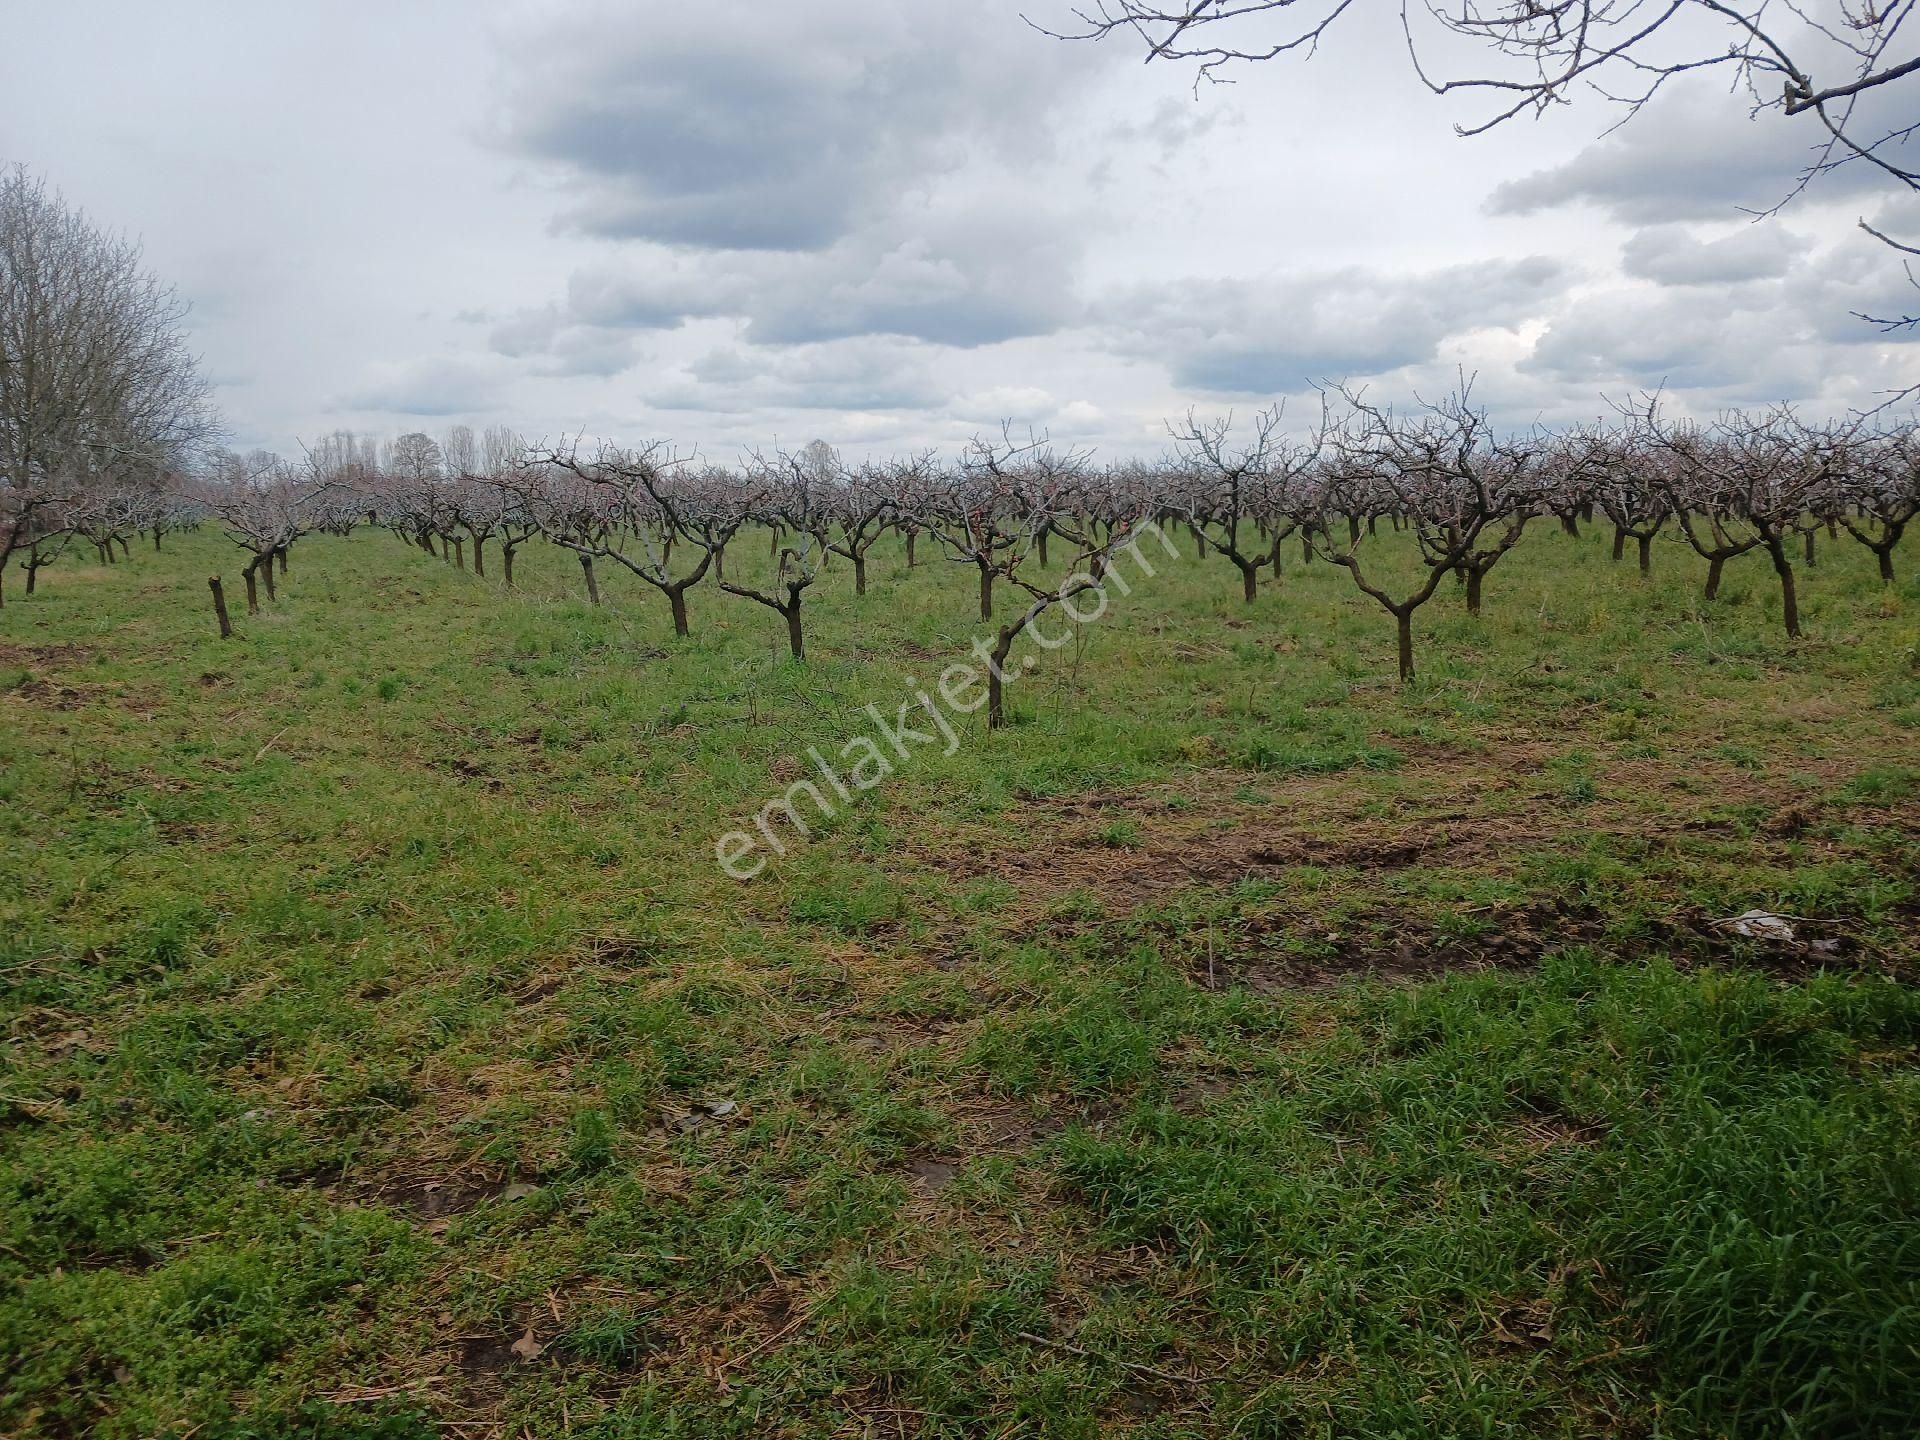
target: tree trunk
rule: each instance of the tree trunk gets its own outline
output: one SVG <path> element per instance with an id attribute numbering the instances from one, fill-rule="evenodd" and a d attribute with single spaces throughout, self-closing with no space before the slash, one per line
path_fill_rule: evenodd
<path id="1" fill-rule="evenodd" d="M 918 531 L 909 530 L 906 535 L 906 560 L 908 568 L 914 568 L 917 564 L 915 551 Z"/>
<path id="2" fill-rule="evenodd" d="M 219 628 L 221 639 L 231 638 L 233 632 L 223 590 L 221 578 L 216 575 L 208 579 Z"/>
<path id="3" fill-rule="evenodd" d="M 247 597 L 248 615 L 255 615 L 259 614 L 259 608 L 256 584 L 256 572 L 258 563 L 257 558 L 246 566 L 243 572 Z"/>
<path id="4" fill-rule="evenodd" d="M 856 551 L 853 557 L 854 572 L 857 595 L 864 596 L 867 592 L 866 561 L 865 553 L 861 551 Z"/>
<path id="5" fill-rule="evenodd" d="M 121 547 L 123 558 L 130 560 L 131 556 L 130 545 L 128 538 L 122 535 L 119 542 Z"/>
<path id="6" fill-rule="evenodd" d="M 796 601 L 782 610 L 787 622 L 791 656 L 796 661 L 804 661 L 804 647 L 800 604 Z"/>
<path id="7" fill-rule="evenodd" d="M 1816 563 L 1815 531 L 1809 528 L 1804 534 L 1804 556 L 1805 562 L 1811 569 Z"/>
<path id="8" fill-rule="evenodd" d="M 473 545 L 474 573 L 478 576 L 484 578 L 484 537 L 475 535 Z"/>
<path id="9" fill-rule="evenodd" d="M 1049 527 L 1043 527 L 1038 534 L 1038 552 L 1040 563 L 1043 568 L 1049 564 L 1048 555 L 1048 549 Z"/>
<path id="10" fill-rule="evenodd" d="M 1782 541 L 1775 539 L 1767 545 L 1781 586 L 1783 609 L 1783 622 L 1788 638 L 1797 639 L 1802 635 L 1799 622 L 1795 578 Z"/>
<path id="11" fill-rule="evenodd" d="M 1236 562 L 1241 571 L 1243 582 L 1243 597 L 1245 603 L 1252 604 L 1256 601 L 1258 573 L 1257 566 L 1244 562 Z"/>
<path id="12" fill-rule="evenodd" d="M 602 604 L 594 569 L 592 555 L 580 554 L 578 558 L 581 566 L 590 603 L 596 606 Z"/>
<path id="13" fill-rule="evenodd" d="M 1884 585 L 1891 585 L 1896 581 L 1891 556 L 1893 545 L 1890 543 L 1882 547 L 1875 548 L 1878 565 L 1879 577 Z"/>
<path id="14" fill-rule="evenodd" d="M 502 550 L 503 560 L 503 577 L 505 585 L 509 589 L 513 588 L 514 582 L 513 570 L 515 553 L 517 547 L 503 542 Z"/>
<path id="15" fill-rule="evenodd" d="M 1624 553 L 1627 536 L 1626 531 L 1622 528 L 1616 527 L 1611 556 L 1613 561 L 1618 562 L 1624 558 Z"/>
<path id="16" fill-rule="evenodd" d="M 1642 576 L 1650 575 L 1651 567 L 1651 545 L 1653 537 L 1649 536 L 1638 537 L 1638 567 Z"/>
<path id="17" fill-rule="evenodd" d="M 1396 612 L 1399 668 L 1399 677 L 1403 685 L 1411 682 L 1414 677 L 1413 646 L 1411 627 L 1411 610 Z"/>
<path id="18" fill-rule="evenodd" d="M 1580 533 L 1573 513 L 1570 512 L 1560 515 L 1561 525 L 1564 533 L 1573 538 L 1578 539 Z"/>
<path id="19" fill-rule="evenodd" d="M 1717 598 L 1722 579 L 1725 561 L 1725 556 L 1716 555 L 1709 558 L 1709 568 L 1706 581 L 1704 598 L 1709 602 Z"/>
<path id="20" fill-rule="evenodd" d="M 1485 570 L 1469 566 L 1466 571 L 1466 608 L 1469 615 L 1476 618 L 1481 615 L 1482 586 Z"/>
<path id="21" fill-rule="evenodd" d="M 690 634 L 684 584 L 676 584 L 667 588 L 667 595 L 669 600 L 676 636 L 685 637 Z"/>
<path id="22" fill-rule="evenodd" d="M 288 550 L 287 546 L 280 546 L 275 553 L 278 564 L 278 571 L 281 576 L 286 576 L 288 568 Z"/>
<path id="23" fill-rule="evenodd" d="M 988 730 L 1001 729 L 1006 722 L 1003 686 L 1003 677 L 1016 633 L 1004 627 L 997 638 L 996 646 L 991 655 L 988 678 Z"/>
<path id="24" fill-rule="evenodd" d="M 993 575 L 991 570 L 984 565 L 979 567 L 979 612 L 981 620 L 990 620 L 992 616 L 992 589 Z"/>
<path id="25" fill-rule="evenodd" d="M 274 570 L 274 559 L 271 552 L 261 558 L 260 569 L 261 577 L 264 583 L 268 599 L 277 602 L 277 593 Z"/>
<path id="26" fill-rule="evenodd" d="M 455 537 L 452 542 L 454 549 L 456 567 L 463 572 L 466 568 L 465 557 L 465 546 L 463 537 Z"/>

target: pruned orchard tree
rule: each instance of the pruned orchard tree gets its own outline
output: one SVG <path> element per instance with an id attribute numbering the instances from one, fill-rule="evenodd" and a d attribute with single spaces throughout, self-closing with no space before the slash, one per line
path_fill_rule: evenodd
<path id="1" fill-rule="evenodd" d="M 529 526 L 516 492 L 507 483 L 524 461 L 525 447 L 516 434 L 502 426 L 490 426 L 477 439 L 469 427 L 455 426 L 441 445 L 447 469 L 445 516 L 471 542 L 474 575 L 486 576 L 486 546 L 497 537 L 501 540 L 506 585 L 511 586 L 514 552 L 536 526 Z M 455 543 L 456 563 L 464 563 L 464 545 Z"/>
<path id="2" fill-rule="evenodd" d="M 744 481 L 750 490 L 749 512 L 773 528 L 777 540 L 782 529 L 792 533 L 794 544 L 779 546 L 774 583 L 768 588 L 720 577 L 720 589 L 773 610 L 785 619 L 791 658 L 797 662 L 805 659 L 802 611 L 805 592 L 816 582 L 826 554 L 824 537 L 829 520 L 829 497 L 821 493 L 826 483 L 817 452 L 812 455 L 776 451 L 770 459 L 754 451 L 745 465 Z"/>
<path id="3" fill-rule="evenodd" d="M 1286 490 L 1318 459 L 1318 440 L 1304 444 L 1291 441 L 1280 431 L 1284 410 L 1278 405 L 1255 414 L 1250 440 L 1234 444 L 1232 415 L 1202 423 L 1190 410 L 1181 426 L 1169 426 L 1180 466 L 1172 478 L 1184 498 L 1185 517 L 1198 538 L 1229 561 L 1241 575 L 1244 602 L 1252 604 L 1257 598 L 1260 569 L 1271 566 L 1277 576 L 1281 562 L 1281 544 L 1297 528 L 1283 503 Z"/>
<path id="4" fill-rule="evenodd" d="M 676 636 L 690 635 L 686 593 L 702 581 L 754 509 L 754 496 L 711 468 L 694 468 L 688 460 L 674 457 L 664 443 L 656 442 L 632 450 L 604 445 L 592 459 L 583 461 L 571 447 L 537 454 L 535 462 L 572 475 L 598 498 L 591 511 L 602 523 L 595 526 L 564 525 L 549 533 L 555 542 L 585 558 L 609 559 L 659 591 L 668 602 Z M 671 566 L 676 541 L 684 541 L 699 559 L 676 575 Z"/>
<path id="5" fill-rule="evenodd" d="M 227 538 L 249 554 L 244 571 L 249 615 L 259 613 L 258 588 L 263 583 L 269 599 L 278 599 L 274 575 L 276 561 L 284 575 L 290 546 L 315 524 L 314 502 L 327 490 L 327 479 L 303 472 L 271 452 L 257 451 L 245 457 L 229 452 L 216 456 L 207 476 L 188 493 L 214 518 Z"/>
<path id="6" fill-rule="evenodd" d="M 1886 586 L 1894 583 L 1893 551 L 1920 508 L 1920 431 L 1911 425 L 1883 428 L 1859 438 L 1845 477 L 1841 520 L 1848 532 L 1875 556 L 1880 580 Z"/>
<path id="7" fill-rule="evenodd" d="M 1010 719 L 1004 691 L 1013 674 L 1011 652 L 1022 635 L 1038 632 L 1038 621 L 1056 606 L 1071 609 L 1076 598 L 1091 594 L 1104 611 L 1108 583 L 1126 584 L 1108 572 L 1112 552 L 1135 542 L 1138 530 L 1163 503 L 1158 487 L 1107 484 L 1108 475 L 1092 467 L 1087 451 L 1060 451 L 1038 439 L 1018 444 L 1004 434 L 1000 443 L 978 438 L 969 446 L 962 470 L 945 493 L 933 496 L 920 521 L 957 561 L 972 562 L 982 575 L 982 610 L 991 609 L 990 581 L 996 577 L 1025 596 L 1027 603 L 996 626 L 992 640 L 978 651 L 987 668 L 987 726 L 1001 729 Z M 1050 535 L 1073 547 L 1063 576 L 1056 579 L 1033 573 L 1031 566 L 1046 567 L 1044 540 Z"/>
<path id="8" fill-rule="evenodd" d="M 856 595 L 867 594 L 867 557 L 873 546 L 897 520 L 895 494 L 911 488 L 920 470 L 931 465 L 931 456 L 909 458 L 883 465 L 870 463 L 851 470 L 841 466 L 836 452 L 834 462 L 839 471 L 829 502 L 830 531 L 822 538 L 828 552 L 848 559 L 853 565 Z M 909 472 L 905 477 L 898 472 L 902 466 Z"/>
<path id="9" fill-rule="evenodd" d="M 130 537 L 144 528 L 145 508 L 142 495 L 107 484 L 83 486 L 68 508 L 68 527 L 92 545 L 101 563 L 111 564 L 130 556 Z"/>
<path id="10" fill-rule="evenodd" d="M 1783 626 L 1789 638 L 1801 639 L 1797 581 L 1787 547 L 1814 497 L 1836 483 L 1845 472 L 1849 430 L 1809 426 L 1787 405 L 1759 413 L 1727 412 L 1709 428 L 1666 421 L 1654 396 L 1637 415 L 1650 444 L 1662 449 L 1674 461 L 1676 501 L 1690 542 L 1716 566 L 1709 578 L 1709 599 L 1717 592 L 1718 564 L 1732 554 L 1717 555 L 1702 547 L 1685 512 L 1711 514 L 1717 550 L 1744 538 L 1768 553 L 1781 589 Z"/>
<path id="11" fill-rule="evenodd" d="M 71 517 L 71 503 L 38 506 L 26 512 L 14 548 L 21 556 L 21 568 L 25 576 L 24 593 L 30 596 L 36 593 L 39 571 L 54 563 L 65 552 L 75 533 Z M 8 526 L 4 492 L 0 492 L 0 527 Z"/>
<path id="12" fill-rule="evenodd" d="M 1571 433 L 1564 443 L 1578 452 L 1576 466 L 1586 469 L 1585 491 L 1590 494 L 1615 528 L 1611 557 L 1617 562 L 1623 559 L 1628 539 L 1636 542 L 1639 573 L 1651 575 L 1651 545 L 1673 514 L 1671 492 L 1654 471 L 1658 469 L 1663 452 L 1639 453 L 1629 433 L 1597 427 Z"/>
<path id="13" fill-rule="evenodd" d="M 397 437 L 385 447 L 381 460 L 381 472 L 395 521 L 406 528 L 414 542 L 429 554 L 441 553 L 443 558 L 451 558 L 449 534 L 453 521 L 443 482 L 445 474 L 444 454 L 438 442 L 422 432 L 410 432 Z M 442 550 L 437 552 L 433 541 L 442 540 Z"/>
<path id="14" fill-rule="evenodd" d="M 1400 680 L 1409 683 L 1415 674 L 1411 621 L 1414 613 L 1432 597 L 1446 573 L 1461 572 L 1467 579 L 1469 609 L 1477 614 L 1483 575 L 1516 541 L 1532 506 L 1529 473 L 1538 442 L 1498 439 L 1486 412 L 1471 402 L 1471 382 L 1463 379 L 1459 390 L 1414 416 L 1402 417 L 1343 388 L 1332 392 L 1347 411 L 1329 432 L 1331 464 L 1321 505 L 1353 518 L 1377 504 L 1393 510 L 1411 529 L 1426 578 L 1397 598 L 1362 567 L 1362 528 L 1349 524 L 1347 545 L 1339 546 L 1327 525 L 1311 527 L 1323 558 L 1348 570 L 1359 589 L 1386 609 L 1396 622 Z M 1490 548 L 1478 544 L 1488 529 L 1505 519 L 1507 533 Z"/>
<path id="15" fill-rule="evenodd" d="M 964 448 L 958 467 L 929 501 L 918 522 L 939 540 L 953 562 L 973 565 L 979 581 L 979 619 L 992 620 L 995 578 L 1009 577 L 1051 530 L 1055 507 L 1043 498 L 1048 492 L 1062 492 L 1076 484 L 1088 456 L 1080 452 L 1057 453 L 1042 436 L 1029 435 L 1025 441 L 1016 441 L 1006 426 L 998 440 L 978 435 Z"/>
<path id="16" fill-rule="evenodd" d="M 0 171 L 0 585 L 10 557 L 53 533 L 48 513 L 99 491 L 158 490 L 167 476 L 188 467 L 217 429 L 207 390 L 181 329 L 187 308 L 174 291 L 144 270 L 139 246 L 101 230 L 21 166 Z"/>

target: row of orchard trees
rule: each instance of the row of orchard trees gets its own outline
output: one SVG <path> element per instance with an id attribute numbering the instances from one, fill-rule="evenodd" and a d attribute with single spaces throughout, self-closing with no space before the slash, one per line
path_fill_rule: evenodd
<path id="1" fill-rule="evenodd" d="M 948 461 L 929 452 L 850 465 L 827 445 L 750 454 L 724 467 L 662 445 L 528 445 L 507 428 L 404 435 L 385 445 L 341 432 L 293 460 L 221 453 L 191 473 L 97 480 L 40 509 L 24 546 L 28 576 L 75 540 L 107 559 L 134 536 L 210 520 L 241 548 L 250 610 L 302 534 L 374 524 L 484 576 L 491 562 L 510 587 L 516 551 L 538 537 L 575 556 L 590 600 L 610 566 L 657 590 L 681 636 L 692 628 L 689 594 L 704 584 L 778 614 L 795 659 L 805 656 L 805 599 L 826 565 L 842 563 L 865 594 L 870 554 L 885 535 L 901 537 L 910 568 L 931 552 L 972 572 L 995 666 L 1044 611 L 1102 583 L 1113 551 L 1173 525 L 1237 576 L 1249 602 L 1292 553 L 1338 566 L 1394 620 L 1402 678 L 1414 674 L 1412 619 L 1451 575 L 1478 615 L 1488 575 L 1534 523 L 1611 526 L 1616 559 L 1633 543 L 1644 571 L 1658 535 L 1677 535 L 1706 561 L 1706 598 L 1716 598 L 1727 563 L 1751 551 L 1764 555 L 1778 581 L 1787 635 L 1800 635 L 1796 566 L 1812 563 L 1820 532 L 1866 545 L 1891 584 L 1896 546 L 1920 507 L 1920 430 L 1910 421 L 1807 422 L 1789 408 L 1727 414 L 1708 424 L 1668 420 L 1651 401 L 1612 423 L 1559 431 L 1499 429 L 1465 386 L 1440 402 L 1399 413 L 1352 392 L 1332 390 L 1312 427 L 1288 430 L 1277 407 L 1242 423 L 1186 418 L 1160 460 L 1096 464 L 1087 453 L 1005 434 L 977 439 Z M 771 566 L 728 566 L 729 549 L 749 530 L 770 545 Z"/>
<path id="2" fill-rule="evenodd" d="M 1397 413 L 1343 388 L 1328 392 L 1316 426 L 1290 432 L 1275 409 L 1241 427 L 1187 417 L 1161 462 L 1095 465 L 1087 453 L 1002 436 L 977 440 L 950 462 L 928 453 L 850 467 L 823 444 L 719 467 L 659 446 L 531 447 L 505 429 L 403 435 L 384 447 L 345 433 L 326 438 L 296 461 L 210 449 L 217 423 L 184 333 L 184 303 L 141 267 L 138 245 L 100 230 L 20 167 L 0 171 L 0 594 L 16 559 L 31 593 L 43 568 L 77 545 L 105 562 L 128 553 L 131 536 L 211 520 L 243 549 L 250 610 L 304 532 L 376 522 L 483 572 L 492 548 L 510 585 L 517 548 L 539 535 L 577 556 L 589 595 L 598 600 L 596 565 L 617 565 L 660 591 L 681 634 L 689 630 L 688 592 L 704 582 L 781 615 L 796 659 L 804 653 L 803 600 L 825 564 L 844 558 L 864 592 L 869 553 L 883 534 L 902 534 L 911 566 L 923 538 L 977 574 L 982 620 L 996 619 L 996 590 L 1016 601 L 994 633 L 998 655 L 1046 609 L 1099 582 L 1114 546 L 1132 543 L 1144 526 L 1184 519 L 1196 540 L 1231 563 L 1251 601 L 1265 572 L 1278 574 L 1287 537 L 1297 536 L 1304 554 L 1339 566 L 1396 621 L 1401 676 L 1413 675 L 1412 617 L 1453 574 L 1477 614 L 1489 572 L 1542 516 L 1574 529 L 1600 515 L 1614 527 L 1616 556 L 1634 540 L 1644 569 L 1655 537 L 1670 527 L 1706 560 L 1710 599 L 1729 560 L 1760 550 L 1778 578 L 1787 634 L 1800 634 L 1794 551 L 1811 564 L 1818 532 L 1847 533 L 1876 553 L 1882 580 L 1893 580 L 1895 548 L 1915 512 L 1920 452 L 1912 422 L 1806 422 L 1789 408 L 1727 415 L 1706 426 L 1667 420 L 1651 399 L 1611 424 L 1554 433 L 1500 429 L 1462 388 L 1439 403 Z M 726 548 L 748 526 L 770 531 L 775 578 L 757 583 L 727 573 Z M 1411 582 L 1371 544 L 1383 519 L 1419 557 Z M 1051 565 L 1049 543 L 1065 552 L 1065 572 Z"/>
<path id="3" fill-rule="evenodd" d="M 1412 617 L 1450 574 L 1461 579 L 1469 612 L 1479 613 L 1486 577 L 1532 523 L 1550 515 L 1571 530 L 1602 515 L 1614 528 L 1616 557 L 1632 539 L 1646 568 L 1654 538 L 1670 528 L 1707 561 L 1706 596 L 1716 597 L 1726 563 L 1752 550 L 1765 553 L 1779 582 L 1786 633 L 1800 634 L 1794 555 L 1811 564 L 1819 532 L 1846 533 L 1875 552 L 1883 581 L 1893 581 L 1895 546 L 1920 505 L 1920 446 L 1912 422 L 1806 422 L 1789 408 L 1726 415 L 1706 426 L 1667 420 L 1651 399 L 1611 424 L 1558 432 L 1502 430 L 1462 387 L 1441 402 L 1398 413 L 1347 389 L 1330 390 L 1314 427 L 1289 431 L 1276 408 L 1241 426 L 1187 417 L 1160 462 L 1095 465 L 1088 453 L 1003 435 L 975 440 L 951 461 L 927 453 L 851 466 L 824 444 L 717 466 L 662 446 L 529 446 L 505 428 L 404 435 L 385 446 L 342 432 L 292 459 L 211 449 L 217 421 L 184 335 L 184 303 L 142 268 L 137 245 L 98 229 L 20 167 L 0 171 L 0 594 L 16 559 L 30 594 L 42 569 L 76 546 L 106 563 L 130 553 L 130 538 L 211 520 L 243 550 L 250 611 L 304 533 L 378 523 L 483 573 L 491 550 L 511 585 L 516 550 L 537 535 L 577 556 L 589 597 L 599 600 L 596 566 L 615 565 L 659 590 L 681 635 L 690 629 L 688 593 L 705 582 L 781 616 L 794 657 L 804 656 L 804 599 L 825 565 L 843 559 L 864 593 L 870 552 L 884 534 L 902 535 L 910 567 L 923 540 L 974 572 L 995 663 L 1046 610 L 1102 583 L 1113 550 L 1177 520 L 1238 573 L 1247 600 L 1280 569 L 1286 540 L 1340 568 L 1396 621 L 1401 677 L 1413 676 Z M 771 535 L 774 576 L 727 564 L 727 547 L 749 526 Z M 1383 519 L 1402 541 L 1390 557 L 1374 542 Z"/>

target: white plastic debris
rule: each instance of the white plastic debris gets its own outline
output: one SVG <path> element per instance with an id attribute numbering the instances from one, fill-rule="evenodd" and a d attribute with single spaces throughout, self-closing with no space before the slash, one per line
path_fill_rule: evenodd
<path id="1" fill-rule="evenodd" d="M 1718 923 L 1741 937 L 1791 943 L 1795 937 L 1794 929 L 1785 917 L 1756 909 Z"/>

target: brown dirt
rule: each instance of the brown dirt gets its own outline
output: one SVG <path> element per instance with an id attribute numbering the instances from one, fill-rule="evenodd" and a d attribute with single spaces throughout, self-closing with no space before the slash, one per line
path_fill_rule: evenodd
<path id="1" fill-rule="evenodd" d="M 1385 874 L 1418 866 L 1511 875 L 1527 855 L 1604 845 L 1677 848 L 1693 833 L 1733 831 L 1729 807 L 1766 812 L 1757 833 L 1742 838 L 1765 858 L 1788 864 L 1787 844 L 1819 846 L 1809 835 L 1828 815 L 1821 799 L 1859 771 L 1860 758 L 1794 756 L 1765 776 L 1729 764 L 1615 759 L 1593 765 L 1597 794 L 1585 803 L 1567 803 L 1539 779 L 1558 751 L 1549 744 L 1522 741 L 1494 756 L 1425 746 L 1422 760 L 1397 771 L 1387 819 L 1361 814 L 1369 793 L 1360 777 L 1318 776 L 1266 780 L 1244 771 L 1208 771 L 1141 789 L 1055 797 L 1024 796 L 1016 812 L 922 850 L 917 859 L 956 880 L 997 879 L 1016 893 L 1001 917 L 1016 928 L 1059 927 L 1059 904 L 1076 894 L 1090 896 L 1108 921 L 1168 902 L 1185 890 L 1224 888 L 1249 878 L 1279 878 L 1300 867 Z M 1356 972 L 1416 979 L 1455 967 L 1515 964 L 1539 952 L 1535 942 L 1564 944 L 1605 934 L 1603 916 L 1512 912 L 1490 915 L 1491 938 L 1468 947 L 1417 936 L 1362 951 L 1347 947 L 1315 964 L 1243 959 L 1227 978 L 1260 989 L 1312 987 Z M 1690 945 L 1725 945 L 1702 916 L 1681 913 L 1670 927 Z M 1920 833 L 1920 804 L 1877 809 L 1874 822 Z M 1264 805 L 1235 797 L 1247 786 L 1267 795 Z M 1836 957 L 1808 955 L 1806 969 Z"/>
<path id="2" fill-rule="evenodd" d="M 12 688 L 10 694 L 34 704 L 60 711 L 75 711 L 91 703 L 96 697 L 99 687 L 82 687 L 63 684 L 35 677 L 30 677 Z"/>
<path id="3" fill-rule="evenodd" d="M 33 668 L 64 668 L 89 663 L 94 658 L 92 652 L 84 647 L 72 644 L 32 645 L 16 642 L 0 641 L 0 666 L 23 665 Z"/>

